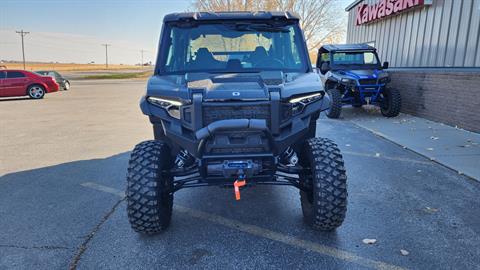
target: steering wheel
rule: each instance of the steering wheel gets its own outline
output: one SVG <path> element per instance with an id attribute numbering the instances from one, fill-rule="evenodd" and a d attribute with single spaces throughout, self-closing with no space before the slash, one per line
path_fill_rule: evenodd
<path id="1" fill-rule="evenodd" d="M 264 67 L 262 68 L 269 67 L 283 67 L 284 65 L 283 61 L 280 60 L 276 58 L 265 58 L 260 61 L 256 63 L 252 66 L 256 67 L 254 68 L 261 67 L 259 68 Z"/>

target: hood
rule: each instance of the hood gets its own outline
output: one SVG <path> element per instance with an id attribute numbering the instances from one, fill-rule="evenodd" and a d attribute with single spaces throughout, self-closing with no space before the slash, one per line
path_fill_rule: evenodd
<path id="1" fill-rule="evenodd" d="M 207 78 L 194 78 L 187 73 L 187 86 L 190 90 L 199 89 L 203 89 L 204 93 L 204 100 L 268 100 L 269 98 L 267 83 L 261 75 L 248 73 L 246 74 L 229 74 L 210 76 Z M 282 83 L 281 77 L 278 83 Z"/>
<path id="2" fill-rule="evenodd" d="M 174 97 L 182 99 L 190 99 L 192 91 L 202 91 L 204 96 L 204 100 L 269 100 L 269 91 L 273 88 L 280 91 L 281 98 L 287 98 L 291 96 L 306 93 L 323 90 L 318 74 L 314 73 L 301 74 L 293 73 L 284 74 L 278 71 L 274 72 L 246 73 L 224 74 L 215 75 L 206 73 L 189 73 L 182 75 L 152 76 L 149 80 L 147 86 L 147 96 L 153 96 Z"/>
<path id="3" fill-rule="evenodd" d="M 348 76 L 354 79 L 378 79 L 380 75 L 386 73 L 385 71 L 373 69 L 369 69 L 365 70 L 350 70 L 346 71 L 344 70 L 334 72 L 342 76 Z"/>

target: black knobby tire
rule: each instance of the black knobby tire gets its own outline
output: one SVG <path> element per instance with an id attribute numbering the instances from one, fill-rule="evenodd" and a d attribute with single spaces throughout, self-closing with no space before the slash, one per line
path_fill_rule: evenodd
<path id="1" fill-rule="evenodd" d="M 342 96 L 339 90 L 334 88 L 332 89 L 327 90 L 330 100 L 330 107 L 327 111 L 326 113 L 327 117 L 332 118 L 339 118 L 341 113 L 342 107 Z"/>
<path id="2" fill-rule="evenodd" d="M 169 226 L 172 214 L 173 198 L 173 178 L 163 171 L 172 167 L 170 152 L 168 147 L 163 141 L 146 141 L 137 145 L 132 152 L 129 163 L 127 177 L 127 186 L 126 193 L 128 218 L 132 228 L 137 232 L 147 234 L 153 234 L 158 233 L 164 230 Z"/>
<path id="3" fill-rule="evenodd" d="M 380 105 L 382 115 L 386 117 L 393 117 L 397 116 L 400 112 L 401 108 L 401 96 L 399 90 L 395 88 L 385 88 L 382 93 L 383 97 L 383 98 Z"/>
<path id="4" fill-rule="evenodd" d="M 300 196 L 303 215 L 305 221 L 316 229 L 326 231 L 332 230 L 338 227 L 342 224 L 346 214 L 347 206 L 347 179 L 342 156 L 336 144 L 331 140 L 324 138 L 311 138 L 305 144 L 303 153 L 302 153 L 300 162 L 305 166 L 309 166 L 311 170 L 306 174 L 300 175 L 305 189 L 300 191 Z"/>

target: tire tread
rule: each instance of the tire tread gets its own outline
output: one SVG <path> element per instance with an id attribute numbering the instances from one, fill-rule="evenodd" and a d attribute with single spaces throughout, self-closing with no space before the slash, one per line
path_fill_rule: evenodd
<path id="1" fill-rule="evenodd" d="M 312 193 L 308 194 L 304 191 L 300 191 L 303 212 L 305 218 L 315 229 L 322 230 L 332 230 L 340 226 L 345 219 L 347 207 L 347 177 L 342 156 L 337 146 L 332 140 L 325 138 L 312 138 L 307 141 L 305 150 L 312 169 L 312 176 L 309 178 L 310 182 L 305 186 L 311 186 Z"/>
<path id="2" fill-rule="evenodd" d="M 395 117 L 399 115 L 401 108 L 401 96 L 399 90 L 395 88 L 385 88 L 385 94 L 388 98 L 387 103 L 388 101 L 388 108 L 383 108 L 385 107 L 381 106 L 381 112 L 383 116 L 388 117 Z"/>
<path id="3" fill-rule="evenodd" d="M 153 234 L 158 233 L 166 229 L 170 222 L 172 212 L 173 200 L 173 195 L 171 191 L 173 183 L 171 177 L 162 174 L 162 170 L 168 168 L 170 165 L 168 161 L 169 154 L 167 145 L 160 141 L 146 141 L 137 145 L 132 152 L 127 173 L 127 186 L 126 193 L 128 218 L 132 228 L 137 232 L 147 234 Z"/>

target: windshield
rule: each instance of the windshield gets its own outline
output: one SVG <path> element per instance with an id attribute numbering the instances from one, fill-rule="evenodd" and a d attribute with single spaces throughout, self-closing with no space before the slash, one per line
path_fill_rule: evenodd
<path id="1" fill-rule="evenodd" d="M 356 65 L 354 66 L 363 65 L 376 66 L 380 64 L 377 57 L 375 53 L 371 52 L 337 52 L 335 53 L 334 53 L 332 58 L 333 62 L 333 65 Z"/>
<path id="2" fill-rule="evenodd" d="M 272 24 L 247 22 L 243 23 L 235 23 L 190 25 L 186 27 L 176 26 L 168 26 L 166 42 L 167 46 L 163 46 L 158 67 L 160 73 L 182 74 L 188 72 L 253 72 L 265 70 L 280 70 L 286 72 L 304 72 L 308 71 L 305 45 L 298 26 L 293 24 L 270 25 Z"/>

